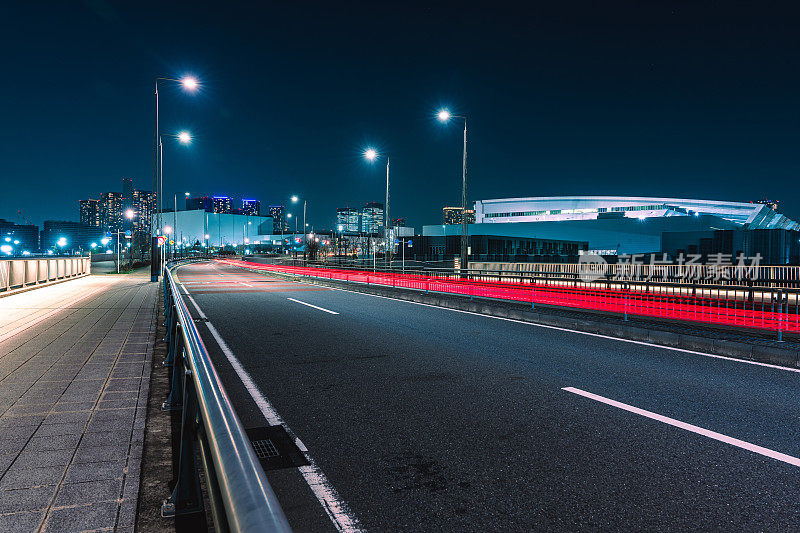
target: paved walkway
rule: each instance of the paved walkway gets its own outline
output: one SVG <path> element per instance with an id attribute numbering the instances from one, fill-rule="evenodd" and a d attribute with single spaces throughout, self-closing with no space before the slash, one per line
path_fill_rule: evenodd
<path id="1" fill-rule="evenodd" d="M 157 316 L 158 284 L 149 282 L 149 271 L 126 275 L 94 275 L 0 299 L 0 531 L 71 531 L 104 530 L 134 531 L 151 362 Z"/>

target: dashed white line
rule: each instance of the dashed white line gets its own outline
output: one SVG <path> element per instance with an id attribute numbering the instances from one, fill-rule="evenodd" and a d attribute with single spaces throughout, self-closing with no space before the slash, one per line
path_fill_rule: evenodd
<path id="1" fill-rule="evenodd" d="M 207 327 L 244 385 L 246 389 L 270 425 L 282 425 L 292 439 L 298 444 L 298 448 L 303 451 L 309 464 L 297 468 L 317 498 L 338 531 L 345 533 L 353 533 L 363 531 L 357 519 L 341 499 L 333 486 L 308 453 L 305 446 L 292 431 L 259 389 L 214 327 L 210 322 L 206 322 Z"/>
<path id="2" fill-rule="evenodd" d="M 691 424 L 658 414 L 573 387 L 564 387 L 562 390 L 612 406 L 648 418 L 688 431 L 749 451 L 796 466 L 800 466 L 800 458 L 795 457 L 760 446 Z"/>
<path id="3" fill-rule="evenodd" d="M 253 288 L 251 287 L 253 286 L 243 282 L 238 282 L 242 285 L 247 286 L 245 287 L 249 287 Z"/>
<path id="4" fill-rule="evenodd" d="M 337 315 L 340 313 L 333 311 L 305 302 L 292 298 L 288 298 L 286 299 L 300 304 L 320 310 L 330 314 Z"/>

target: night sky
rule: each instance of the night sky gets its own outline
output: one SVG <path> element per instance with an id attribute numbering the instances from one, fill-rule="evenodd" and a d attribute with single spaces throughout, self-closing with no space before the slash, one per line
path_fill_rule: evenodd
<path id="1" fill-rule="evenodd" d="M 194 74 L 204 85 L 194 97 L 167 83 L 161 90 L 162 131 L 191 130 L 196 140 L 189 148 L 167 141 L 164 156 L 165 197 L 184 193 L 256 198 L 267 204 L 286 203 L 292 193 L 309 200 L 309 220 L 317 228 L 332 227 L 336 208 L 384 200 L 384 163 L 367 164 L 360 153 L 369 144 L 392 157 L 392 217 L 404 216 L 412 226 L 440 223 L 442 205 L 460 205 L 461 133 L 458 124 L 440 125 L 433 115 L 442 104 L 469 117 L 470 199 L 572 194 L 666 196 L 745 201 L 764 197 L 779 198 L 787 215 L 800 219 L 800 18 L 793 2 L 528 2 L 526 7 L 492 1 L 473 8 L 470 2 L 413 4 L 405 2 L 204 2 L 12 1 L 0 2 L 0 42 L 3 52 L 3 81 L 0 85 L 0 217 L 16 221 L 19 208 L 37 225 L 46 219 L 78 220 L 77 200 L 121 189 L 120 178 L 133 176 L 136 188 L 152 188 L 152 93 L 154 77 Z"/>

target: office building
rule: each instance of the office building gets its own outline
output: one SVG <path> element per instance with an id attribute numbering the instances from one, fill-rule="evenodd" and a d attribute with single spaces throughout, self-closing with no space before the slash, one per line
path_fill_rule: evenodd
<path id="1" fill-rule="evenodd" d="M 187 211 L 202 210 L 210 213 L 214 211 L 214 207 L 213 202 L 211 197 L 203 196 L 205 197 L 186 198 L 185 203 L 185 207 Z"/>
<path id="2" fill-rule="evenodd" d="M 17 254 L 23 251 L 28 251 L 32 253 L 39 249 L 39 229 L 36 225 L 28 224 L 20 225 L 4 219 L 0 219 L 0 245 L 12 245 L 13 253 Z"/>
<path id="3" fill-rule="evenodd" d="M 133 197 L 132 208 L 134 212 L 134 217 L 132 220 L 132 229 L 135 234 L 139 234 L 150 235 L 151 231 L 152 212 L 156 209 L 156 194 L 151 191 L 144 191 L 133 189 Z"/>
<path id="4" fill-rule="evenodd" d="M 443 207 L 443 224 L 462 224 L 462 215 L 463 209 L 460 207 Z M 475 210 L 466 210 L 467 223 L 470 224 L 475 223 Z"/>
<path id="5" fill-rule="evenodd" d="M 356 208 L 345 207 L 343 208 L 337 208 L 337 217 L 336 221 L 337 227 L 342 225 L 342 232 L 357 233 L 361 232 L 361 210 Z"/>
<path id="6" fill-rule="evenodd" d="M 256 216 L 260 216 L 260 201 L 252 199 L 242 199 L 242 206 L 239 214 L 245 215 Z"/>
<path id="7" fill-rule="evenodd" d="M 372 202 L 361 208 L 361 232 L 373 235 L 381 233 L 384 223 L 384 203 Z"/>
<path id="8" fill-rule="evenodd" d="M 289 228 L 287 223 L 286 210 L 284 205 L 271 205 L 269 208 L 269 214 L 273 220 L 273 234 L 279 234 L 287 232 Z"/>
<path id="9" fill-rule="evenodd" d="M 116 192 L 106 192 L 101 195 L 99 207 L 100 215 L 100 227 L 105 231 L 110 232 L 114 232 L 118 230 L 124 230 L 123 225 L 123 197 L 122 193 Z"/>
<path id="10" fill-rule="evenodd" d="M 405 218 L 395 218 L 397 219 L 392 219 L 391 224 L 392 227 L 404 227 L 406 226 L 406 222 Z"/>
<path id="11" fill-rule="evenodd" d="M 233 213 L 232 199 L 230 197 L 221 196 L 217 197 L 212 197 L 212 205 L 213 207 L 212 212 L 216 213 L 229 214 Z"/>
<path id="12" fill-rule="evenodd" d="M 80 222 L 85 225 L 99 227 L 101 226 L 100 207 L 99 201 L 94 199 L 79 200 L 79 214 Z"/>
<path id="13" fill-rule="evenodd" d="M 83 252 L 91 250 L 91 243 L 99 244 L 104 234 L 103 230 L 97 227 L 69 221 L 58 221 L 46 220 L 41 233 L 41 250 L 51 250 L 63 252 Z M 64 239 L 64 246 L 59 245 L 60 239 Z"/>

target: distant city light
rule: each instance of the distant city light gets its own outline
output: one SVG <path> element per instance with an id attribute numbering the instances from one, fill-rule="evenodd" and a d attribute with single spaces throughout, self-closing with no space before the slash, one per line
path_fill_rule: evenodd
<path id="1" fill-rule="evenodd" d="M 188 192 L 183 193 L 186 195 L 184 196 L 188 198 L 190 195 L 190 193 Z"/>
<path id="2" fill-rule="evenodd" d="M 62 247 L 64 247 L 67 243 L 67 239 L 63 237 L 62 237 L 58 239 L 57 244 Z"/>
<path id="3" fill-rule="evenodd" d="M 53 251 L 52 250 L 48 250 L 47 253 L 49 255 L 53 255 Z"/>
<path id="4" fill-rule="evenodd" d="M 2 252 L 10 255 L 13 248 L 11 245 L 5 244 L 1 246 L 0 247 L 0 251 L 2 251 Z"/>
<path id="5" fill-rule="evenodd" d="M 19 245 L 20 241 L 18 240 L 14 240 L 13 243 L 15 245 Z"/>
<path id="6" fill-rule="evenodd" d="M 287 218 L 292 218 L 292 214 L 291 213 L 287 213 Z"/>
<path id="7" fill-rule="evenodd" d="M 112 254 L 113 252 L 113 251 L 109 249 L 107 250 L 106 251 L 107 254 Z"/>
<path id="8" fill-rule="evenodd" d="M 245 252 L 246 254 L 250 254 L 250 249 L 246 249 Z"/>
<path id="9" fill-rule="evenodd" d="M 22 252 L 22 255 L 25 256 L 29 256 L 32 254 L 28 251 L 26 250 Z"/>
<path id="10" fill-rule="evenodd" d="M 375 149 L 369 148 L 365 150 L 364 155 L 365 158 L 371 161 L 374 161 L 377 157 L 378 155 Z"/>
<path id="11" fill-rule="evenodd" d="M 107 237 L 105 237 L 101 239 L 101 244 L 105 245 L 111 240 Z"/>
<path id="12" fill-rule="evenodd" d="M 447 122 L 451 117 L 449 110 L 445 109 L 441 109 L 437 114 L 438 119 L 442 122 Z"/>
<path id="13" fill-rule="evenodd" d="M 298 202 L 299 199 L 297 195 L 293 195 L 291 198 L 291 201 L 294 203 Z"/>
<path id="14" fill-rule="evenodd" d="M 210 238 L 210 235 L 209 234 L 205 234 L 204 237 L 206 240 Z"/>
<path id="15" fill-rule="evenodd" d="M 126 218 L 131 219 L 133 218 L 135 214 L 133 210 L 131 209 L 129 209 L 125 211 L 125 214 Z"/>
<path id="16" fill-rule="evenodd" d="M 172 228 L 169 226 L 165 226 L 163 230 L 164 234 L 166 234 L 168 235 L 172 233 Z"/>
<path id="17" fill-rule="evenodd" d="M 11 242 L 11 238 L 9 237 L 5 237 L 5 242 Z"/>
<path id="18" fill-rule="evenodd" d="M 190 134 L 190 133 L 183 131 L 178 134 L 178 140 L 183 144 L 188 144 L 191 142 L 192 138 Z"/>
<path id="19" fill-rule="evenodd" d="M 337 226 L 339 232 L 342 232 L 343 230 L 343 224 L 342 226 L 341 224 Z"/>
<path id="20" fill-rule="evenodd" d="M 92 241 L 91 246 L 93 249 L 97 247 L 97 243 L 95 242 L 93 242 Z"/>

